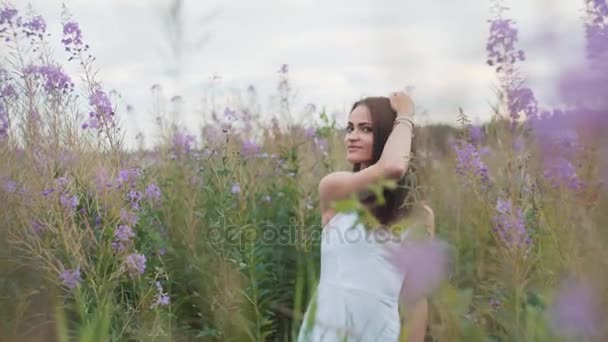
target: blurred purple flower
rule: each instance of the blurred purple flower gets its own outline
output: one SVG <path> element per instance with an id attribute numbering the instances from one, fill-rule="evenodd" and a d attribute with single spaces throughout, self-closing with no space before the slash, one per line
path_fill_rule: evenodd
<path id="1" fill-rule="evenodd" d="M 89 128 L 96 129 L 100 131 L 113 127 L 117 124 L 114 119 L 114 110 L 107 94 L 101 89 L 96 89 L 93 93 L 89 95 L 89 105 L 93 108 L 89 113 L 88 121 L 82 124 L 82 128 L 85 129 Z"/>
<path id="2" fill-rule="evenodd" d="M 54 193 L 55 190 L 52 188 L 48 188 L 43 190 L 42 189 L 41 194 L 43 197 L 47 197 Z"/>
<path id="3" fill-rule="evenodd" d="M 581 189 L 582 183 L 577 174 L 576 169 L 572 163 L 565 158 L 560 156 L 546 161 L 544 176 L 556 187 L 563 185 L 574 191 Z"/>
<path id="4" fill-rule="evenodd" d="M 310 128 L 306 128 L 305 133 L 305 138 L 307 139 L 311 139 L 315 137 L 316 135 L 316 128 L 312 127 L 308 127 Z"/>
<path id="5" fill-rule="evenodd" d="M 135 235 L 130 226 L 126 225 L 120 225 L 115 229 L 114 236 L 114 240 L 112 244 L 112 248 L 117 252 L 121 253 L 125 251 L 127 245 Z"/>
<path id="6" fill-rule="evenodd" d="M 583 338 L 590 338 L 595 336 L 601 326 L 601 322 L 596 305 L 598 301 L 591 287 L 586 283 L 572 279 L 568 279 L 563 282 L 558 290 L 556 297 L 550 309 L 552 327 L 556 333 L 563 336 Z"/>
<path id="7" fill-rule="evenodd" d="M 61 92 L 66 93 L 74 89 L 74 83 L 72 83 L 70 77 L 62 71 L 62 70 L 59 66 L 49 65 L 44 65 L 39 68 L 39 72 L 45 80 L 44 87 L 45 91 L 50 94 L 56 92 Z"/>
<path id="8" fill-rule="evenodd" d="M 449 270 L 449 253 L 447 243 L 436 239 L 431 240 L 406 242 L 389 257 L 391 261 L 404 275 L 404 280 L 401 292 L 401 298 L 405 300 L 409 303 L 414 302 L 418 299 L 429 296 L 441 283 L 448 274 Z"/>
<path id="9" fill-rule="evenodd" d="M 125 242 L 130 240 L 131 238 L 135 236 L 130 226 L 126 225 L 119 225 L 116 229 L 114 235 L 115 239 L 119 241 Z"/>
<path id="10" fill-rule="evenodd" d="M 17 99 L 18 95 L 14 87 L 14 85 L 10 84 L 0 84 L 0 98 L 5 99 L 14 98 L 12 99 Z"/>
<path id="11" fill-rule="evenodd" d="M 16 91 L 14 83 L 12 78 L 7 70 L 3 68 L 0 68 L 0 98 L 7 100 L 11 98 L 16 99 L 18 98 L 18 94 Z"/>
<path id="12" fill-rule="evenodd" d="M 97 192 L 101 192 L 105 189 L 112 186 L 112 183 L 110 182 L 110 178 L 106 169 L 102 167 L 101 167 L 97 169 L 95 173 L 94 180 L 96 186 Z"/>
<path id="13" fill-rule="evenodd" d="M 516 66 L 516 62 L 525 60 L 525 55 L 523 50 L 515 48 L 518 41 L 518 31 L 514 26 L 514 22 L 510 19 L 504 19 L 503 13 L 507 8 L 498 3 L 496 17 L 490 21 L 490 33 L 486 47 L 488 55 L 487 65 L 494 66 L 498 75 L 501 86 L 505 93 L 509 114 L 512 119 L 512 128 L 522 112 L 529 118 L 535 116 L 537 112 L 537 101 L 532 90 L 524 85 L 524 81 L 519 72 Z"/>
<path id="14" fill-rule="evenodd" d="M 74 196 L 71 196 L 71 195 L 67 193 L 63 193 L 60 197 L 60 201 L 61 205 L 71 210 L 75 210 L 79 203 L 78 197 Z"/>
<path id="15" fill-rule="evenodd" d="M 145 195 L 146 199 L 155 203 L 161 203 L 162 199 L 162 196 L 160 188 L 155 184 L 154 183 L 150 183 L 147 187 L 145 193 Z"/>
<path id="16" fill-rule="evenodd" d="M 141 175 L 141 170 L 138 168 L 130 168 L 128 169 L 123 169 L 119 171 L 119 175 L 116 177 L 115 182 L 115 187 L 117 188 L 121 188 L 127 182 L 129 186 L 134 187 L 137 181 Z"/>
<path id="17" fill-rule="evenodd" d="M 260 146 L 256 144 L 256 142 L 248 139 L 243 142 L 242 148 L 242 152 L 244 156 L 250 156 L 254 155 L 260 151 Z"/>
<path id="18" fill-rule="evenodd" d="M 457 160 L 456 171 L 462 175 L 471 174 L 482 181 L 486 186 L 490 181 L 488 171 L 480 156 L 479 152 L 475 146 L 465 141 L 462 140 L 452 143 L 452 147 L 456 154 Z"/>
<path id="19" fill-rule="evenodd" d="M 18 187 L 18 183 L 10 179 L 6 179 L 4 182 L 3 187 L 5 192 L 6 191 L 8 193 L 15 193 Z"/>
<path id="20" fill-rule="evenodd" d="M 38 220 L 34 220 L 34 219 L 30 221 L 30 226 L 32 229 L 36 234 L 40 234 L 44 228 L 44 225 Z"/>
<path id="21" fill-rule="evenodd" d="M 165 306 L 169 304 L 170 302 L 170 298 L 168 294 L 163 292 L 163 290 L 162 286 L 158 280 L 155 284 L 157 291 L 157 293 L 155 297 L 155 301 L 152 303 L 151 308 L 154 308 L 158 306 Z"/>
<path id="22" fill-rule="evenodd" d="M 59 177 L 55 179 L 55 183 L 59 191 L 62 191 L 66 189 L 69 182 L 66 177 Z"/>
<path id="23" fill-rule="evenodd" d="M 520 49 L 516 49 L 515 45 L 518 41 L 518 31 L 512 26 L 513 22 L 511 19 L 504 19 L 498 18 L 490 21 L 490 33 L 486 47 L 488 55 L 487 65 L 495 66 L 497 71 L 501 71 L 505 64 L 512 64 L 519 60 L 525 60 L 524 51 Z"/>
<path id="24" fill-rule="evenodd" d="M 509 90 L 507 95 L 509 112 L 510 112 L 512 118 L 517 119 L 519 118 L 519 113 L 523 112 L 527 118 L 533 117 L 537 114 L 538 110 L 538 104 L 536 99 L 531 89 L 527 87 L 516 87 Z"/>
<path id="25" fill-rule="evenodd" d="M 41 78 L 43 81 L 43 86 L 46 93 L 50 95 L 53 95 L 57 93 L 67 93 L 73 91 L 74 87 L 74 84 L 69 76 L 64 72 L 60 66 L 52 65 L 51 64 L 39 66 L 31 64 L 24 69 L 23 73 L 26 75 L 32 76 L 37 79 Z"/>
<path id="26" fill-rule="evenodd" d="M 238 117 L 237 112 L 237 111 L 228 107 L 227 106 L 224 110 L 224 117 L 229 120 L 232 121 L 237 120 Z"/>
<path id="27" fill-rule="evenodd" d="M 65 47 L 67 51 L 76 48 L 81 48 L 83 44 L 82 37 L 82 33 L 78 23 L 73 21 L 68 21 L 63 23 L 63 38 L 61 41 Z"/>
<path id="28" fill-rule="evenodd" d="M 81 282 L 81 274 L 80 267 L 75 268 L 77 269 L 71 270 L 67 269 L 62 271 L 60 275 L 59 276 L 64 285 L 68 287 L 71 291 L 72 290 Z"/>
<path id="29" fill-rule="evenodd" d="M 43 35 L 46 31 L 46 25 L 45 21 L 43 17 L 39 15 L 30 18 L 22 25 L 24 33 L 28 37 L 35 35 L 42 39 Z"/>
<path id="30" fill-rule="evenodd" d="M 4 104 L 1 100 L 0 102 L 0 140 L 5 140 L 8 136 L 9 131 L 9 127 L 8 114 L 5 109 Z"/>
<path id="31" fill-rule="evenodd" d="M 125 265 L 127 269 L 131 275 L 140 275 L 145 272 L 146 264 L 146 259 L 144 255 L 139 253 L 133 253 L 126 256 L 125 261 Z"/>
<path id="32" fill-rule="evenodd" d="M 127 197 L 133 209 L 138 210 L 139 210 L 140 206 L 140 203 L 143 198 L 143 196 L 141 192 L 136 190 L 131 190 L 127 193 Z"/>
<path id="33" fill-rule="evenodd" d="M 128 225 L 133 226 L 135 226 L 138 222 L 139 218 L 137 214 L 131 212 L 123 208 L 122 208 L 120 212 L 120 215 L 121 221 Z"/>
<path id="34" fill-rule="evenodd" d="M 14 24 L 13 19 L 17 16 L 18 12 L 17 10 L 11 7 L 8 7 L 8 5 L 4 5 L 6 6 L 2 8 L 0 8 L 0 26 L 9 24 L 8 25 L 12 26 Z"/>
<path id="35" fill-rule="evenodd" d="M 509 249 L 514 249 L 522 247 L 527 248 L 531 243 L 531 238 L 526 228 L 522 210 L 519 208 L 514 208 L 513 203 L 509 200 L 498 198 L 496 206 L 496 213 L 493 219 L 494 223 L 493 230 Z"/>
<path id="36" fill-rule="evenodd" d="M 241 191 L 240 185 L 238 183 L 234 183 L 232 186 L 231 191 L 233 194 L 240 193 Z"/>
<path id="37" fill-rule="evenodd" d="M 172 142 L 172 146 L 173 152 L 179 154 L 183 154 L 181 153 L 187 154 L 191 151 L 192 147 L 196 140 L 195 135 L 186 134 L 182 132 L 176 132 L 173 137 Z"/>
<path id="38" fill-rule="evenodd" d="M 484 134 L 481 126 L 477 125 L 471 127 L 470 132 L 471 142 L 475 145 L 479 145 L 481 142 L 484 136 Z"/>

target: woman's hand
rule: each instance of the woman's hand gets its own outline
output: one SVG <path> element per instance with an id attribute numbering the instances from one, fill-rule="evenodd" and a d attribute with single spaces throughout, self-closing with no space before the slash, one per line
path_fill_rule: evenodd
<path id="1" fill-rule="evenodd" d="M 406 115 L 410 117 L 414 116 L 414 104 L 412 100 L 409 95 L 402 91 L 398 91 L 400 92 L 395 92 L 391 93 L 390 98 L 389 96 L 391 107 L 400 115 Z"/>

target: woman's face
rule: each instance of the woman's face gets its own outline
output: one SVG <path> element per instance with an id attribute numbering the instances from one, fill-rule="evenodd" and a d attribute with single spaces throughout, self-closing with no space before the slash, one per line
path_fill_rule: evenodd
<path id="1" fill-rule="evenodd" d="M 361 168 L 364 168 L 370 165 L 372 160 L 373 136 L 371 114 L 368 108 L 364 105 L 358 105 L 350 114 L 345 136 L 346 154 L 347 159 L 351 164 L 361 163 Z"/>

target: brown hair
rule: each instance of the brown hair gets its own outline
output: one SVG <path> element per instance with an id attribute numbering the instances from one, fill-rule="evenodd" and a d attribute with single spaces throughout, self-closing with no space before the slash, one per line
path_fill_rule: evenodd
<path id="1" fill-rule="evenodd" d="M 377 200 L 375 194 L 369 190 L 359 193 L 358 197 L 361 202 L 375 217 L 382 225 L 386 225 L 391 224 L 410 213 L 417 201 L 419 193 L 419 181 L 416 175 L 417 169 L 415 154 L 416 154 L 416 143 L 413 136 L 412 141 L 408 167 L 404 176 L 397 181 L 397 187 L 393 189 L 383 188 L 383 195 L 385 202 L 381 205 L 377 204 Z M 373 136 L 372 159 L 370 164 L 375 164 L 380 158 L 387 140 L 392 130 L 394 120 L 397 114 L 392 108 L 388 97 L 367 97 L 354 103 L 351 109 L 351 113 L 358 105 L 364 105 L 369 109 L 371 116 Z M 353 172 L 357 172 L 361 170 L 361 163 L 355 163 L 353 167 Z"/>

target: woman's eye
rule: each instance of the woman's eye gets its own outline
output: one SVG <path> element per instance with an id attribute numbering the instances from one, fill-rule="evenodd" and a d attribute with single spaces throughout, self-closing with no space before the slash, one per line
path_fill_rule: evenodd
<path id="1" fill-rule="evenodd" d="M 364 127 L 363 130 L 365 132 L 372 132 L 372 131 L 371 127 Z"/>
<path id="2" fill-rule="evenodd" d="M 346 130 L 346 132 L 351 132 L 352 131 L 352 127 L 347 127 Z"/>

